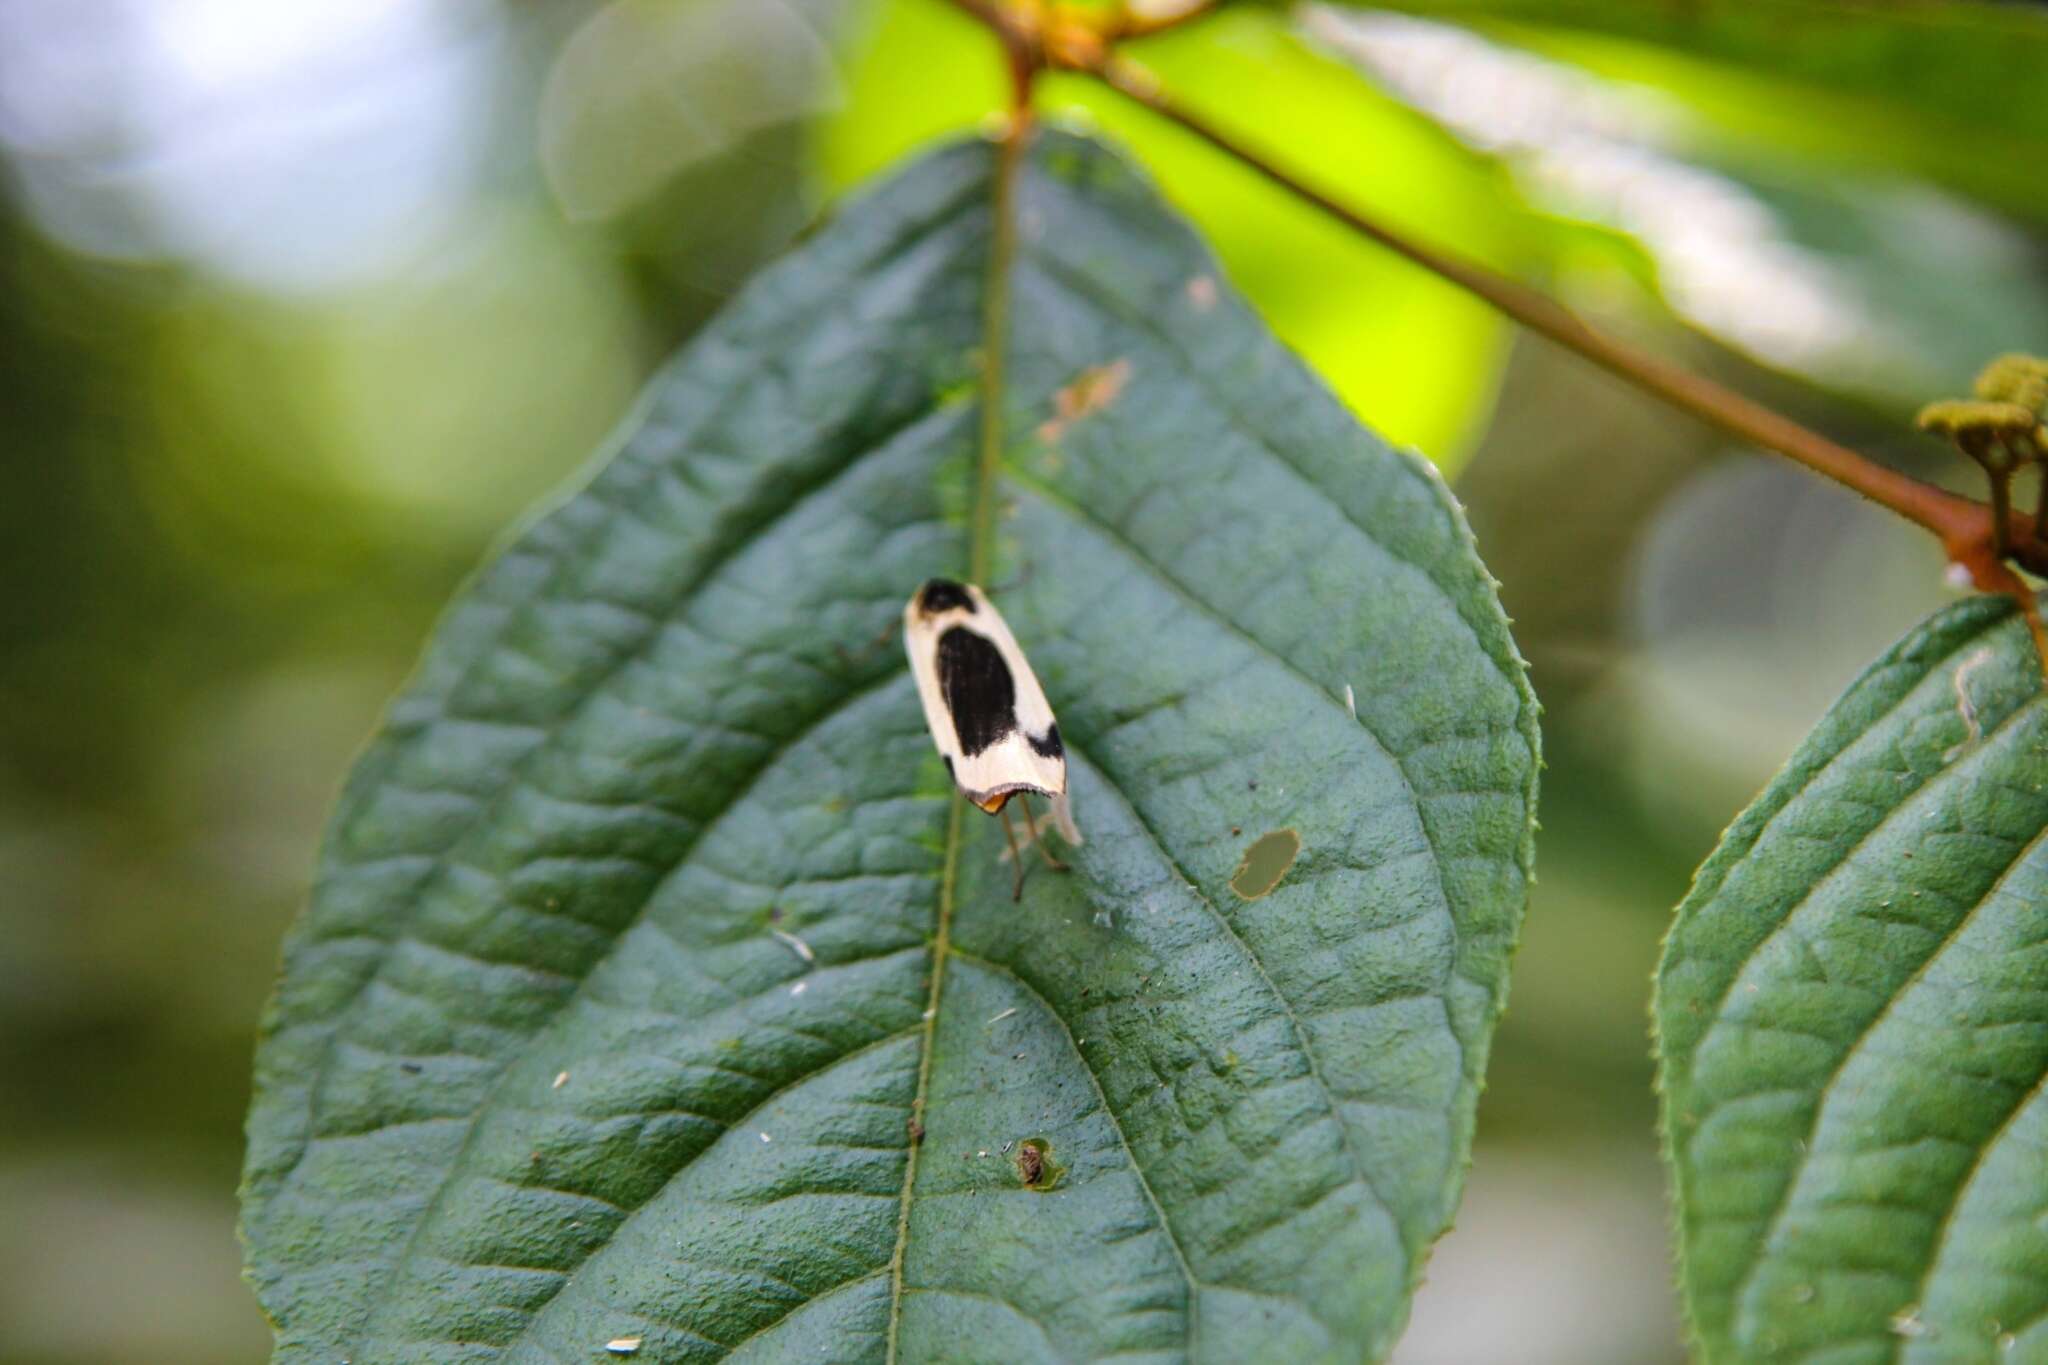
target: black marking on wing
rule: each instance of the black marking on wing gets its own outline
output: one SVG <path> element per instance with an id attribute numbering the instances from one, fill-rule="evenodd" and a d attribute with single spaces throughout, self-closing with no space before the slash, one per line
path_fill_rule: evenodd
<path id="1" fill-rule="evenodd" d="M 1052 758 L 1063 758 L 1063 746 L 1057 724 L 1053 723 L 1043 737 L 1026 734 L 1026 739 L 1033 751 L 1042 756 Z"/>
<path id="2" fill-rule="evenodd" d="M 941 578 L 934 578 L 927 581 L 920 590 L 919 597 L 920 608 L 927 616 L 958 608 L 973 614 L 977 609 L 972 599 L 961 583 Z"/>
<path id="3" fill-rule="evenodd" d="M 963 753 L 967 757 L 977 756 L 1015 730 L 1015 685 L 1009 669 L 995 645 L 984 637 L 957 625 L 943 633 L 937 647 L 937 676 Z"/>

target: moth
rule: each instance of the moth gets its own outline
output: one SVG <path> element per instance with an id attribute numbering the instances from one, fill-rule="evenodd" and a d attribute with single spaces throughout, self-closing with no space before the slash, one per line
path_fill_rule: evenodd
<path id="1" fill-rule="evenodd" d="M 1082 843 L 1067 802 L 1065 754 L 1057 722 L 1039 682 L 1002 616 L 979 587 L 936 577 L 923 584 L 912 597 L 904 613 L 905 646 L 931 736 L 955 784 L 968 799 L 989 813 L 1001 815 L 1018 876 L 1013 895 L 1021 896 L 1023 867 L 1006 807 L 1013 796 L 1025 802 L 1027 836 L 1051 866 L 1064 867 L 1045 848 L 1029 815 L 1030 792 L 1050 799 L 1054 821 L 1069 845 Z"/>

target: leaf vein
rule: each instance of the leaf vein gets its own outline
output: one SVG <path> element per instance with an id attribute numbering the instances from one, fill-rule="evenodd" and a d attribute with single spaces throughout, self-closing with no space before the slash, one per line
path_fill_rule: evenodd
<path id="1" fill-rule="evenodd" d="M 1374 1201 L 1398 1228 L 1400 1222 L 1388 1200 L 1379 1191 L 1345 1120 L 1337 1094 L 1323 1074 L 1309 1033 L 1292 1001 L 1271 977 L 1262 959 L 1240 935 L 1212 899 L 1196 883 L 1163 842 L 1161 836 L 1118 785 L 1113 787 L 1133 822 L 1144 834 L 1175 877 L 1189 887 L 1214 923 L 1252 965 L 1262 983 L 1278 1003 L 1297 1039 L 1311 1079 L 1327 1105 L 1358 1181 Z M 1070 743 L 1069 749 L 1092 763 L 1088 756 Z"/>
<path id="2" fill-rule="evenodd" d="M 1036 987 L 1011 967 L 955 947 L 953 956 L 1011 981 L 1035 1001 L 1059 1025 L 1084 1073 L 1088 1076 L 1101 1107 L 1129 1161 L 1131 1170 L 1152 1208 L 1188 1288 L 1189 1300 L 1187 1308 L 1188 1356 L 1191 1361 L 1197 1358 L 1198 1297 L 1205 1285 L 1195 1274 L 1182 1242 L 1131 1145 L 1117 1113 L 1108 1100 L 1101 1079 L 1079 1045 L 1068 1021 Z"/>
<path id="3" fill-rule="evenodd" d="M 1826 1112 L 1828 1096 L 1842 1075 L 1898 1005 L 1928 973 L 1950 945 L 1994 895 L 1994 885 L 1928 949 L 1928 953 L 1858 1033 L 1814 1093 L 1814 1110 L 1799 1150 L 1808 1153 Z M 1784 1187 L 1763 1227 L 1757 1250 L 1728 1300 L 1732 1311 L 1738 1315 L 1780 1232 L 1799 1184 L 1797 1170 L 1787 1173 Z M 1867 844 L 1908 806 L 1903 802 L 1859 839 L 1827 875 L 1815 881 L 1782 918 L 1763 942 L 1773 941 L 1791 918 Z M 2034 714 L 2040 704 L 2037 697 L 2018 707 L 1985 736 L 1986 743 L 1980 753 L 1992 752 L 1991 740 L 2024 717 Z M 1946 778 L 1956 769 L 1947 767 L 1921 787 L 1923 791 Z M 1744 958 L 1744 967 L 1755 958 L 1762 944 Z M 2048 838 L 2048 829 L 2034 843 Z M 2011 865 L 1999 880 L 2010 874 Z"/>

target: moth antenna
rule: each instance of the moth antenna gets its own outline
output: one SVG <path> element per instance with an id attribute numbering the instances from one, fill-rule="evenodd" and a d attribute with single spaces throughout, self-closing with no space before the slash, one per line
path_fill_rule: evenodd
<path id="1" fill-rule="evenodd" d="M 1008 844 L 1011 859 L 1014 869 L 1013 902 L 1021 901 L 1021 892 L 1024 880 L 1024 866 L 1018 848 L 1007 802 L 999 810 L 999 814 Z"/>
<path id="2" fill-rule="evenodd" d="M 1052 797 L 1050 801 L 1055 827 L 1059 830 L 1063 839 L 1072 847 L 1078 847 L 1084 842 L 1081 834 L 1072 816 L 1069 796 L 1064 792 L 1059 795 Z"/>

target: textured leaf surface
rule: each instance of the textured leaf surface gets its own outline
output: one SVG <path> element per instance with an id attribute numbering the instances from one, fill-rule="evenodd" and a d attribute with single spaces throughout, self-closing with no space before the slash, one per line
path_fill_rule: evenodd
<path id="1" fill-rule="evenodd" d="M 2048 773 L 2048 701 L 2028 634 L 2007 602 L 1975 598 L 1918 627 L 1850 689 L 1703 867 L 1666 946 L 1657 996 L 1665 1125 L 1677 1186 L 1686 1296 L 1707 1360 L 1952 1365 L 2048 1361 Z"/>
<path id="2" fill-rule="evenodd" d="M 590 1360 L 613 1338 L 642 1337 L 638 1360 L 1370 1359 L 1388 1349 L 1425 1251 L 1450 1218 L 1525 890 L 1535 757 L 1534 706 L 1488 580 L 1450 497 L 1422 460 L 1384 449 L 1262 331 L 1195 242 L 1117 160 L 1092 144 L 1047 134 L 1014 172 L 1012 251 L 995 230 L 997 156 L 981 143 L 943 150 L 860 202 L 755 285 L 659 377 L 615 456 L 587 489 L 529 529 L 459 603 L 344 794 L 260 1049 L 245 1193 L 252 1275 L 288 1361 Z M 994 589 L 1059 710 L 1085 842 L 1067 876 L 1036 869 L 1015 906 L 998 824 L 955 802 L 924 729 L 893 624 L 919 580 L 968 570 L 982 494 L 990 497 Z M 975 370 L 992 283 L 1008 358 L 1000 410 L 984 451 Z M 1284 828 L 1300 850 L 1271 893 L 1245 901 L 1229 885 L 1253 842 Z M 1091 404 L 1058 397 L 1084 372 L 1108 368 Z"/>

